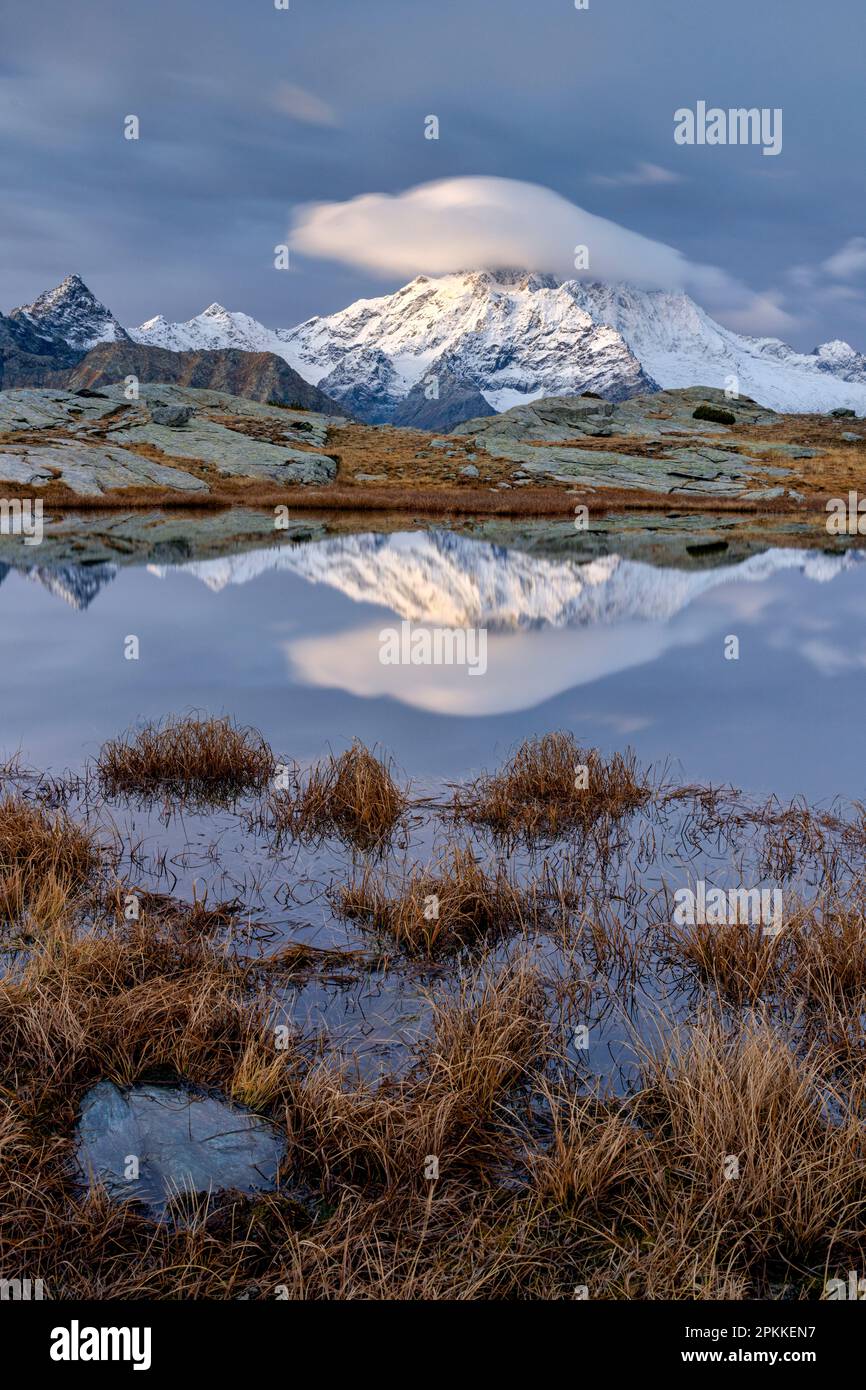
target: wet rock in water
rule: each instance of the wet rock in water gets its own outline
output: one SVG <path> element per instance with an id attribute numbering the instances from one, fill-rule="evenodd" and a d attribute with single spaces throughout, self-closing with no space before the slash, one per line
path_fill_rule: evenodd
<path id="1" fill-rule="evenodd" d="M 106 1080 L 94 1085 L 82 1099 L 76 1131 L 76 1158 L 79 1180 L 87 1186 L 103 1185 L 114 1200 L 138 1200 L 153 1216 L 163 1213 L 168 1202 L 179 1193 L 212 1192 L 229 1189 L 251 1192 L 273 1189 L 286 1141 L 267 1120 L 242 1107 L 186 1084 L 168 1085 L 145 1083 L 123 1090 Z"/>

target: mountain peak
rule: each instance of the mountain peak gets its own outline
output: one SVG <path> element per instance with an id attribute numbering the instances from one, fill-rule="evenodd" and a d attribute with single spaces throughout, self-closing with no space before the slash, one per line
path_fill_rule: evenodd
<path id="1" fill-rule="evenodd" d="M 126 340 L 128 335 L 111 313 L 93 294 L 79 275 L 75 273 L 68 275 L 55 287 L 42 293 L 31 304 L 12 310 L 9 317 L 13 319 L 25 320 L 43 337 L 64 342 L 74 349 L 85 351 L 99 343 Z"/>

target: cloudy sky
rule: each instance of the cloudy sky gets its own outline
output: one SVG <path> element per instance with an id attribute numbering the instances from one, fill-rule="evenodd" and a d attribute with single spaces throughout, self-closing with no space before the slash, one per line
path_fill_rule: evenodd
<path id="1" fill-rule="evenodd" d="M 866 19 L 861 0 L 729 0 L 724 6 L 685 0 L 594 0 L 580 12 L 571 0 L 290 0 L 286 11 L 269 0 L 39 0 L 5 0 L 0 28 L 0 309 L 9 310 L 76 270 L 126 324 L 157 314 L 185 319 L 215 300 L 281 327 L 397 286 L 417 272 L 514 258 L 568 274 L 575 243 L 586 243 L 595 274 L 686 289 L 732 327 L 777 334 L 804 348 L 837 336 L 866 351 L 866 188 L 862 175 L 862 80 Z M 674 143 L 674 110 L 708 106 L 782 108 L 784 145 L 776 157 L 757 146 L 685 146 Z M 274 246 L 292 240 L 290 270 L 274 269 Z M 124 118 L 133 113 L 141 121 L 138 141 L 123 139 Z M 425 139 L 425 118 L 438 117 L 439 140 Z"/>

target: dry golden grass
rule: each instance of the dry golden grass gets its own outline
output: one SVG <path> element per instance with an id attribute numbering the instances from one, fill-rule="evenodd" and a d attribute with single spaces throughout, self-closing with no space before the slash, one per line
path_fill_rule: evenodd
<path id="1" fill-rule="evenodd" d="M 614 1101 L 586 1094 L 557 1065 L 540 979 L 524 959 L 461 977 L 451 991 L 430 993 L 430 1037 L 410 1071 L 373 1084 L 325 1056 L 310 1064 L 296 1044 L 279 1053 L 252 974 L 201 940 L 178 939 L 164 922 L 56 935 L 49 948 L 34 953 L 16 978 L 0 982 L 0 1248 L 5 1264 L 45 1279 L 52 1297 L 272 1298 L 279 1287 L 292 1298 L 568 1298 L 583 1284 L 592 1298 L 778 1297 L 785 1284 L 816 1296 L 829 1272 L 861 1262 L 866 1202 L 859 1096 L 835 1096 L 815 1054 L 797 1059 L 771 1025 L 759 1020 L 732 1030 L 713 1017 L 642 1050 L 634 1094 Z M 155 1222 L 98 1194 L 70 1196 L 70 1134 L 78 1102 L 88 1085 L 105 1076 L 123 1085 L 156 1072 L 186 1076 L 266 1113 L 286 1134 L 290 1156 L 277 1192 L 250 1199 L 229 1193 L 185 1203 L 183 1226 Z"/>
<path id="2" fill-rule="evenodd" d="M 242 905 L 139 891 L 140 919 L 124 920 L 125 884 L 106 891 L 86 828 L 17 797 L 0 804 L 0 862 L 14 899 L 50 919 L 51 931 L 33 932 L 0 983 L 0 1267 L 45 1279 L 50 1297 L 269 1299 L 279 1287 L 292 1299 L 563 1299 L 585 1284 L 592 1299 L 820 1298 L 827 1277 L 865 1265 L 866 1237 L 862 1054 L 866 1041 L 866 920 L 856 895 L 786 903 L 784 930 L 774 939 L 744 925 L 642 932 L 631 888 L 643 886 L 651 836 L 633 880 L 615 891 L 581 843 L 568 859 L 548 853 L 523 871 L 455 841 L 406 874 L 370 863 L 337 896 L 337 905 L 385 939 L 362 951 L 290 941 L 264 959 L 236 956 L 230 948 Z M 180 1223 L 154 1221 L 98 1192 L 84 1197 L 72 1183 L 72 1136 L 80 1098 L 100 1078 L 126 1085 L 153 1077 L 188 1079 L 267 1115 L 285 1136 L 288 1154 L 274 1193 L 186 1198 Z M 273 1032 L 285 1003 L 273 995 L 282 972 L 316 979 L 391 965 L 427 991 L 417 1004 L 420 1027 L 394 1070 L 372 1080 L 319 1036 L 292 1035 L 282 1051 Z M 517 826 L 573 827 L 561 771 L 576 747 L 562 735 L 543 755 L 511 764 Z M 592 1021 L 593 990 L 607 995 L 636 1059 L 613 1096 L 563 1046 L 574 1021 Z M 334 795 L 354 829 L 368 804 L 381 842 L 383 782 L 358 744 L 339 793 L 338 758 L 314 771 L 311 823 L 331 826 Z M 656 999 L 661 946 L 713 988 L 686 1025 L 673 1021 L 666 996 L 652 1013 L 629 1018 L 624 982 L 642 982 Z M 798 817 L 765 821 L 785 841 L 808 842 L 823 863 L 837 840 L 856 839 L 857 827 Z M 635 768 L 628 786 L 615 776 L 602 819 L 647 790 Z M 713 827 L 735 813 L 732 795 L 706 796 L 693 813 Z M 737 812 L 759 858 L 764 849 L 755 812 Z M 59 910 L 59 884 L 70 881 L 76 890 Z M 429 806 L 450 820 L 451 804 Z"/>
<path id="3" fill-rule="evenodd" d="M 412 869 L 396 892 L 391 889 L 385 877 L 367 865 L 356 881 L 340 889 L 336 896 L 337 910 L 345 916 L 391 939 L 407 953 L 431 956 L 505 935 L 529 917 L 526 898 L 501 864 L 492 873 L 485 870 L 469 847 L 455 844 L 449 847 L 430 867 Z"/>
<path id="4" fill-rule="evenodd" d="M 615 821 L 633 812 L 650 798 L 651 790 L 644 774 L 639 769 L 632 753 L 616 754 L 606 763 L 597 750 L 581 750 L 571 734 L 558 732 L 526 740 L 503 769 L 494 774 L 485 773 L 468 786 L 454 789 L 454 810 L 459 818 L 473 824 L 484 824 L 502 836 L 514 839 L 558 835 L 573 830 L 586 834 L 600 821 Z"/>
<path id="5" fill-rule="evenodd" d="M 794 959 L 792 970 L 792 989 L 797 997 L 827 1007 L 846 1002 L 853 1007 L 861 1003 L 866 995 L 866 918 L 861 904 L 831 899 L 800 913 L 791 928 Z"/>
<path id="6" fill-rule="evenodd" d="M 20 923 L 26 915 L 35 926 L 45 926 L 60 919 L 71 899 L 93 879 L 100 865 L 101 857 L 94 835 L 62 810 L 50 811 L 17 795 L 9 795 L 0 802 L 0 918 L 7 923 Z"/>
<path id="7" fill-rule="evenodd" d="M 710 1016 L 702 1025 L 671 1037 L 643 1059 L 642 1088 L 634 1099 L 633 1113 L 655 1137 L 653 1161 L 662 1177 L 656 1185 L 644 1178 L 645 1200 L 630 1211 L 647 1253 L 635 1256 L 629 1285 L 632 1297 L 694 1297 L 696 1290 L 739 1286 L 750 1296 L 769 1297 L 784 1284 L 815 1289 L 828 1261 L 844 1258 L 861 1240 L 866 1201 L 862 1130 L 856 1107 L 835 1096 L 815 1054 L 798 1060 L 772 1026 L 760 1019 L 729 1030 Z M 843 1105 L 843 1119 L 832 1119 L 833 1102 Z"/>
<path id="8" fill-rule="evenodd" d="M 274 767 L 273 754 L 261 735 L 255 730 L 239 726 L 229 718 L 200 718 L 188 717 L 168 717 L 161 723 L 151 723 L 118 739 L 110 740 L 103 745 L 97 761 L 98 772 L 107 796 L 136 793 L 146 796 L 162 793 L 218 800 L 261 789 L 270 777 Z"/>
<path id="9" fill-rule="evenodd" d="M 334 832 L 362 848 L 375 848 L 389 839 L 406 807 L 405 796 L 395 782 L 390 761 L 380 759 L 357 740 L 337 758 L 331 755 L 310 770 L 305 781 L 292 792 L 279 792 L 273 795 L 270 802 L 272 821 L 278 835 L 321 837 Z"/>
<path id="10" fill-rule="evenodd" d="M 675 957 L 682 959 L 697 970 L 705 982 L 717 990 L 724 998 L 737 1005 L 752 1003 L 775 993 L 789 981 L 791 974 L 789 942 L 786 937 L 765 935 L 761 924 L 736 923 L 721 925 L 696 923 L 681 927 L 671 925 L 668 929 L 669 944 Z"/>

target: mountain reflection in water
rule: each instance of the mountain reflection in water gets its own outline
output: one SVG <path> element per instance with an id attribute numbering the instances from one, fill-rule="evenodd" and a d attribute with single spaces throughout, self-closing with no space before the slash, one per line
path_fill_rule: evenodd
<path id="1" fill-rule="evenodd" d="M 803 772 L 813 794 L 863 793 L 850 762 L 845 788 L 816 762 L 834 719 L 857 724 L 866 680 L 866 565 L 860 552 L 830 555 L 817 550 L 776 549 L 712 569 L 659 568 L 612 554 L 586 562 L 533 554 L 443 531 L 354 535 L 260 549 L 176 565 L 73 565 L 5 570 L 0 595 L 3 615 L 2 746 L 36 760 L 40 746 L 74 766 L 105 737 L 134 722 L 190 707 L 226 712 L 262 728 L 274 745 L 296 757 L 357 736 L 391 747 L 411 772 L 417 759 L 443 775 L 475 766 L 529 734 L 567 725 L 581 737 L 612 748 L 631 740 L 646 756 L 683 759 L 691 774 L 776 788 L 776 774 L 795 776 L 790 748 L 815 764 Z M 486 632 L 486 670 L 471 677 L 465 665 L 386 665 L 381 660 L 382 632 L 404 623 L 436 629 L 473 628 Z M 141 638 L 141 662 L 123 661 L 122 640 L 131 632 Z M 740 661 L 724 660 L 725 637 L 740 637 Z M 18 654 L 28 648 L 30 695 Z"/>

